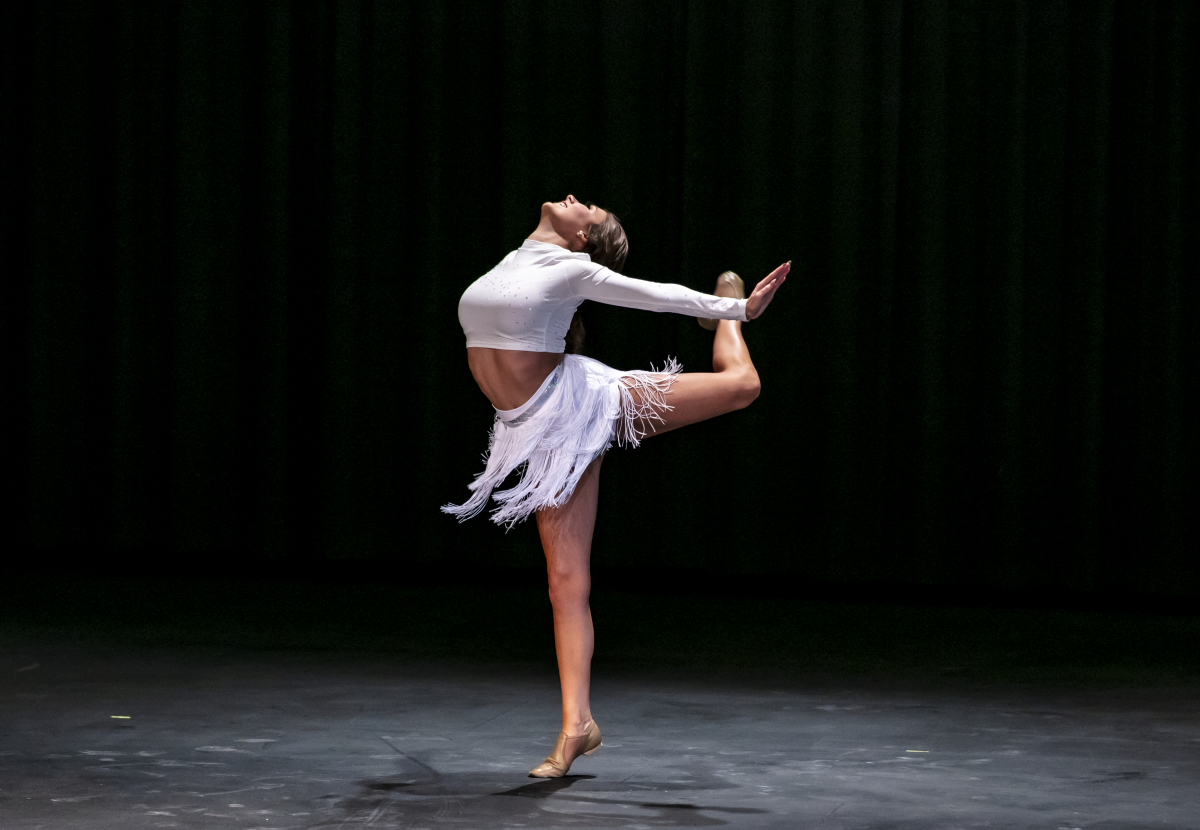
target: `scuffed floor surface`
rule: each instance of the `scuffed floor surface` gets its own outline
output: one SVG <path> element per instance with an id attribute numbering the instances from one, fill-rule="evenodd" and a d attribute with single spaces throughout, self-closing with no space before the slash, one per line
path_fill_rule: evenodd
<path id="1" fill-rule="evenodd" d="M 597 673 L 593 707 L 606 743 L 600 754 L 579 760 L 568 779 L 538 782 L 525 776 L 554 745 L 558 712 L 556 678 L 548 667 L 462 664 L 375 655 L 93 645 L 7 637 L 0 655 L 0 825 L 4 830 L 138 828 L 691 828 L 1023 828 L 1119 830 L 1200 828 L 1200 688 L 1190 681 L 1142 689 L 1091 684 L 994 684 L 956 679 L 830 677 L 768 681 L 721 670 L 652 675 L 633 669 Z"/>

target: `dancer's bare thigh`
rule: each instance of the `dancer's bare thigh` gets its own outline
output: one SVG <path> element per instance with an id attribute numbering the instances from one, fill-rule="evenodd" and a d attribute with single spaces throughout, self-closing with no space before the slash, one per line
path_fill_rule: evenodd
<path id="1" fill-rule="evenodd" d="M 744 407 L 753 395 L 749 390 L 748 380 L 743 374 L 735 372 L 717 372 L 713 373 L 683 373 L 678 375 L 663 399 L 672 409 L 658 412 L 663 421 L 649 420 L 638 424 L 638 431 L 645 437 L 662 434 L 671 430 L 715 417 Z M 639 390 L 630 386 L 630 391 L 636 398 L 640 398 Z"/>
<path id="2" fill-rule="evenodd" d="M 556 508 L 545 508 L 536 512 L 536 521 L 551 575 L 578 573 L 586 574 L 589 566 L 590 548 L 597 510 L 600 467 L 604 457 L 602 453 L 587 466 L 568 502 Z"/>

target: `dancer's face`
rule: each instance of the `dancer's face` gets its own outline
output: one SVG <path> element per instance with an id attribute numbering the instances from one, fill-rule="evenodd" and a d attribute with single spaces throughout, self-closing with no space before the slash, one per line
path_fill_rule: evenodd
<path id="1" fill-rule="evenodd" d="M 569 194 L 564 200 L 557 202 L 547 202 L 542 205 L 542 219 L 548 220 L 556 232 L 569 243 L 569 248 L 574 251 L 582 250 L 586 242 L 586 238 L 592 225 L 601 223 L 607 219 L 607 212 L 594 205 L 585 205 Z"/>

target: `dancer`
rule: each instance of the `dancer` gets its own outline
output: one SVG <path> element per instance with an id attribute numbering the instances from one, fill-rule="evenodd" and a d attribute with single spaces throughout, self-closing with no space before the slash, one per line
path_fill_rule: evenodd
<path id="1" fill-rule="evenodd" d="M 616 215 L 568 195 L 564 201 L 543 203 L 539 224 L 522 245 L 467 288 L 459 302 L 459 318 L 466 335 L 469 367 L 479 387 L 497 411 L 485 469 L 470 486 L 472 497 L 462 505 L 447 505 L 441 509 L 462 521 L 483 511 L 491 496 L 497 503 L 491 520 L 509 527 L 534 513 L 546 559 L 562 695 L 562 729 L 552 754 L 528 775 L 538 778 L 562 777 L 580 755 L 590 754 L 601 745 L 601 735 L 589 709 L 590 667 L 594 641 L 590 605 L 590 551 L 598 500 L 598 479 L 603 453 L 614 443 L 636 447 L 643 438 L 749 406 L 759 393 L 759 379 L 742 336 L 741 323 L 761 316 L 790 271 L 790 262 L 775 268 L 745 299 L 742 280 L 731 272 L 721 273 L 713 296 L 679 286 L 632 279 L 621 275 L 629 244 Z M 690 315 L 715 332 L 711 373 L 685 373 L 670 359 L 661 371 L 618 371 L 578 353 L 583 331 L 574 310 L 586 299 L 625 307 Z M 522 464 L 520 480 L 506 491 L 493 490 Z"/>

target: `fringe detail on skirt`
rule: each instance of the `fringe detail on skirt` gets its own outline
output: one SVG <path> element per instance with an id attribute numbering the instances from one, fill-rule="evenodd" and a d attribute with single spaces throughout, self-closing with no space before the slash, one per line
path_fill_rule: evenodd
<path id="1" fill-rule="evenodd" d="M 560 506 L 568 501 L 589 463 L 612 446 L 614 440 L 621 446 L 637 447 L 647 428 L 653 431 L 654 422 L 664 422 L 660 412 L 672 409 L 663 398 L 682 369 L 678 362 L 669 358 L 662 370 L 619 372 L 591 358 L 567 354 L 564 359 L 562 377 L 555 393 L 520 425 L 512 428 L 497 416 L 490 434 L 485 470 L 469 485 L 472 495 L 463 505 L 444 505 L 441 510 L 463 521 L 481 513 L 492 496 L 497 503 L 490 520 L 508 528 L 540 509 Z M 518 483 L 507 490 L 494 491 L 517 467 L 522 467 Z"/>

